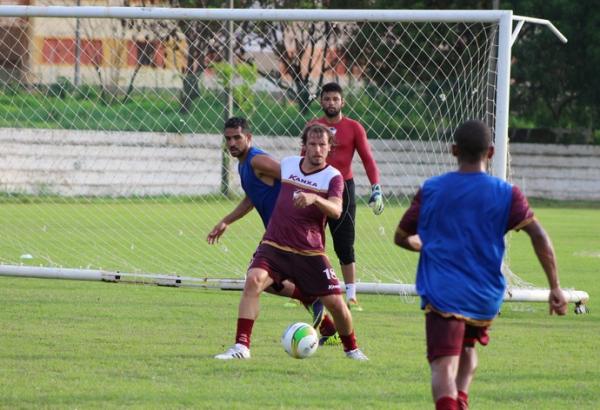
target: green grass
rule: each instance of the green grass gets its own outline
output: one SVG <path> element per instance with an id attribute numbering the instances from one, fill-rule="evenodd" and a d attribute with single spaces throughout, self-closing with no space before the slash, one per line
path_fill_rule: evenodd
<path id="1" fill-rule="evenodd" d="M 22 89 L 0 89 L 0 127 L 155 132 L 190 133 L 219 133 L 226 107 L 221 91 L 202 89 L 199 96 L 191 103 L 187 112 L 182 112 L 179 97 L 179 90 L 138 90 L 125 102 L 122 95 L 111 101 L 101 98 L 99 88 L 85 85 L 84 90 L 90 92 L 63 92 L 60 97 L 42 88 L 27 91 Z M 437 138 L 438 127 L 424 120 L 422 113 L 427 110 L 418 95 L 409 96 L 395 92 L 390 94 L 389 90 L 372 89 L 368 94 L 349 92 L 346 96 L 349 116 L 370 125 L 368 132 L 371 138 L 395 139 L 399 136 L 415 140 Z M 297 137 L 308 120 L 322 115 L 318 100 L 313 100 L 305 111 L 298 108 L 305 103 L 273 95 L 267 92 L 257 92 L 254 106 L 251 112 L 244 112 L 236 106 L 234 114 L 248 118 L 255 135 L 269 135 Z M 377 109 L 373 109 L 373 103 L 377 103 Z M 444 120 L 438 117 L 437 123 Z"/>
<path id="2" fill-rule="evenodd" d="M 0 202 L 0 232 L 4 232 L 4 241 L 0 241 L 0 262 L 7 264 L 27 263 L 33 265 L 80 267 L 126 272 L 168 273 L 200 277 L 243 277 L 250 257 L 264 232 L 263 226 L 255 212 L 230 227 L 218 246 L 209 246 L 204 239 L 216 222 L 235 206 L 235 201 L 216 201 L 211 198 L 181 203 L 175 201 L 150 199 L 128 203 L 123 200 L 98 199 L 92 202 L 81 200 L 57 201 L 51 196 L 46 204 L 33 198 Z M 363 258 L 363 281 L 372 281 L 386 272 L 385 281 L 400 279 L 405 282 L 411 280 L 417 255 L 405 253 L 401 258 L 384 259 L 395 250 L 390 237 L 405 207 L 390 204 L 383 215 L 376 218 L 368 207 L 359 206 L 357 218 L 361 221 L 358 228 L 360 237 L 356 245 L 357 251 Z M 21 254 L 32 254 L 33 260 L 20 260 Z"/>
<path id="3" fill-rule="evenodd" d="M 393 296 L 367 295 L 360 297 L 366 311 L 354 314 L 358 341 L 372 360 L 366 364 L 347 361 L 338 347 L 320 348 L 314 357 L 300 361 L 289 358 L 278 343 L 281 333 L 289 323 L 309 318 L 303 309 L 283 308 L 284 299 L 265 294 L 262 300 L 262 312 L 253 335 L 252 361 L 223 363 L 211 358 L 233 343 L 239 293 L 191 289 L 53 280 L 0 278 L 0 408 L 201 408 L 220 409 L 281 408 L 432 409 L 429 386 L 429 371 L 424 355 L 424 318 L 415 301 Z M 562 285 L 587 291 L 591 297 L 589 315 L 548 316 L 545 304 L 505 303 L 501 316 L 493 323 L 491 345 L 480 349 L 480 366 L 471 393 L 472 409 L 518 409 L 597 408 L 600 389 L 600 350 L 597 339 L 600 332 L 600 317 L 595 309 L 600 292 L 597 276 L 600 265 L 600 213 L 594 208 L 562 207 L 536 208 L 537 215 L 553 238 L 559 261 Z M 524 233 L 516 233 L 511 238 L 511 268 L 526 280 L 542 286 L 545 281 Z M 0 205 L 0 248 L 4 253 L 12 240 L 9 208 L 15 204 Z M 403 251 L 392 247 L 382 264 L 393 264 Z M 390 217 L 399 217 L 400 209 L 389 208 Z M 247 229 L 256 222 L 251 220 L 239 229 Z M 232 230 L 230 246 L 236 245 Z"/>

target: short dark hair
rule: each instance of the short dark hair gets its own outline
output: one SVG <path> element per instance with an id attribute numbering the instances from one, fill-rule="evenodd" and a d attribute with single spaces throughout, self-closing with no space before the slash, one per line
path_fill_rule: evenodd
<path id="1" fill-rule="evenodd" d="M 244 133 L 248 133 L 250 132 L 250 128 L 246 119 L 239 117 L 232 117 L 227 120 L 226 121 L 224 125 L 224 129 L 233 128 L 241 128 Z"/>
<path id="2" fill-rule="evenodd" d="M 313 133 L 326 134 L 328 137 L 328 141 L 332 148 L 335 144 L 335 140 L 333 132 L 327 127 L 321 124 L 317 123 L 313 123 L 305 127 L 302 133 L 301 140 L 302 138 L 302 144 L 306 146 L 307 139 L 309 134 Z"/>
<path id="3" fill-rule="evenodd" d="M 470 163 L 474 163 L 480 161 L 485 155 L 492 144 L 491 129 L 483 122 L 479 120 L 468 120 L 459 126 L 456 130 L 454 136 L 454 141 L 458 149 L 458 158 Z"/>
<path id="4" fill-rule="evenodd" d="M 329 82 L 331 83 L 327 83 L 322 87 L 320 95 L 321 99 L 323 95 L 323 94 L 329 92 L 336 92 L 343 96 L 343 93 L 342 88 L 339 84 L 334 82 Z"/>

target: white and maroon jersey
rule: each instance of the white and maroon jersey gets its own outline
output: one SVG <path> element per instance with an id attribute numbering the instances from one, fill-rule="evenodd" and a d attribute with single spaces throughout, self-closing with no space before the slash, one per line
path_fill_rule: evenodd
<path id="1" fill-rule="evenodd" d="M 308 192 L 317 194 L 323 198 L 336 197 L 341 199 L 344 185 L 341 173 L 335 168 L 329 165 L 318 171 L 306 175 L 301 169 L 301 165 L 304 158 L 299 156 L 294 156 L 281 159 L 281 189 L 279 194 L 265 234 L 262 241 L 286 251 L 311 255 L 324 253 L 325 243 L 325 233 L 326 215 L 315 205 L 311 205 L 305 208 L 297 208 L 292 204 L 295 192 Z"/>

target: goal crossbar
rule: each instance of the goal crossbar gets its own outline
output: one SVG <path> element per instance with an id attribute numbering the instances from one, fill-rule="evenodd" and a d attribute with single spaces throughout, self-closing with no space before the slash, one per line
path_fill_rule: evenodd
<path id="1" fill-rule="evenodd" d="M 512 16 L 512 11 L 508 10 L 485 11 L 481 10 L 339 10 L 283 9 L 200 9 L 148 7 L 119 7 L 87 6 L 76 7 L 62 6 L 0 6 L 0 16 L 9 17 L 62 17 L 154 19 L 193 20 L 270 21 L 274 20 L 283 21 L 354 21 L 377 22 L 498 22 L 503 16 Z"/>

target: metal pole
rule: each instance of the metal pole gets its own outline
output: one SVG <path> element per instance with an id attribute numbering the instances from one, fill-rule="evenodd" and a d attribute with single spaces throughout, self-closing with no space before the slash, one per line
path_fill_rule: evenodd
<path id="1" fill-rule="evenodd" d="M 512 17 L 511 11 L 500 18 L 499 36 L 498 62 L 497 67 L 498 71 L 497 84 L 496 113 L 495 136 L 495 153 L 492 166 L 493 175 L 505 180 L 507 179 L 508 145 L 509 94 L 510 81 L 511 43 Z"/>
<path id="2" fill-rule="evenodd" d="M 231 164 L 230 157 L 225 145 L 223 145 L 222 152 L 221 187 L 221 193 L 225 196 L 230 196 Z M 232 85 L 230 81 L 225 87 L 225 98 L 226 100 L 224 114 L 224 121 L 233 116 L 234 106 Z M 233 69 L 234 63 L 234 54 L 233 50 L 234 46 L 234 33 L 233 20 L 228 20 L 228 35 L 227 58 L 228 63 Z M 229 6 L 232 10 L 234 7 L 234 0 L 229 0 Z"/>
<path id="3" fill-rule="evenodd" d="M 502 15 L 507 14 L 506 10 L 378 10 L 292 9 L 238 9 L 224 8 L 220 9 L 204 8 L 191 9 L 183 8 L 92 6 L 83 6 L 78 8 L 66 6 L 0 6 L 0 16 L 41 17 L 65 17 L 108 18 L 170 19 L 201 20 L 268 21 L 278 20 L 285 21 L 355 21 L 404 22 L 497 22 Z"/>
<path id="4" fill-rule="evenodd" d="M 80 70 L 81 48 L 80 23 L 80 19 L 76 17 L 75 38 L 75 57 L 74 80 L 74 86 L 77 87 L 80 85 Z M 80 0 L 77 0 L 76 4 L 78 8 L 80 5 Z"/>
<path id="5" fill-rule="evenodd" d="M 234 65 L 234 24 L 233 20 L 228 20 L 228 32 L 229 36 L 228 53 L 228 62 L 231 67 L 235 66 Z M 233 89 L 232 91 L 233 84 L 229 83 L 229 86 L 227 92 L 227 107 L 228 117 L 231 117 L 233 114 L 234 103 L 233 96 Z M 234 0 L 229 0 L 229 6 L 232 10 L 234 7 Z"/>

